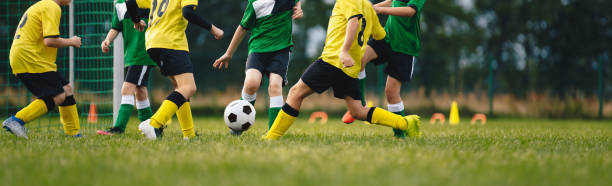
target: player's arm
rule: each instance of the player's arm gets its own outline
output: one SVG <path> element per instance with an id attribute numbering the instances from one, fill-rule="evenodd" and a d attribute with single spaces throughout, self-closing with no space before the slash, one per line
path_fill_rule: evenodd
<path id="1" fill-rule="evenodd" d="M 80 48 L 81 44 L 81 38 L 77 36 L 74 36 L 70 38 L 60 38 L 59 36 L 57 37 L 48 37 L 44 38 L 44 45 L 48 47 L 58 48 L 62 48 L 72 46 L 78 48 Z"/>
<path id="2" fill-rule="evenodd" d="M 374 5 L 374 6 L 383 7 L 390 7 L 392 3 L 392 0 L 387 0 L 380 2 Z"/>
<path id="3" fill-rule="evenodd" d="M 228 64 L 236 50 L 244 38 L 248 30 L 239 25 L 236 30 L 233 36 L 229 46 L 224 55 L 219 58 L 213 63 L 213 67 L 221 69 L 223 67 L 228 68 Z"/>
<path id="4" fill-rule="evenodd" d="M 352 16 L 348 21 L 346 30 L 346 34 L 344 42 L 342 46 L 341 51 L 339 55 L 340 61 L 343 63 L 344 67 L 350 67 L 354 65 L 354 60 L 350 55 L 349 51 L 357 35 L 359 24 L 360 15 L 356 16 Z"/>
<path id="5" fill-rule="evenodd" d="M 222 30 L 211 24 L 204 19 L 195 12 L 196 6 L 197 5 L 187 5 L 182 8 L 183 17 L 188 20 L 189 23 L 192 23 L 197 25 L 208 30 L 210 30 L 211 34 L 218 40 L 222 38 L 224 34 L 223 30 Z"/>
<path id="6" fill-rule="evenodd" d="M 301 19 L 303 16 L 303 11 L 301 7 L 301 1 L 298 1 L 294 7 L 293 6 L 293 10 L 292 19 L 296 20 L 297 19 Z"/>
<path id="7" fill-rule="evenodd" d="M 111 29 L 108 33 L 104 41 L 102 42 L 101 47 L 103 53 L 107 53 L 109 51 L 109 47 L 111 43 L 112 43 L 119 33 L 120 31 L 113 28 L 111 28 Z"/>
<path id="8" fill-rule="evenodd" d="M 139 12 L 139 7 L 136 0 L 126 0 L 126 2 L 127 10 L 134 24 L 134 28 L 141 32 L 145 30 L 144 29 L 146 26 L 145 22 L 142 20 L 141 19 Z"/>
<path id="9" fill-rule="evenodd" d="M 390 7 L 391 3 L 391 0 L 388 0 L 377 4 L 373 6 L 374 9 L 377 14 L 388 15 L 398 16 L 405 17 L 411 17 L 415 15 L 418 9 L 414 6 L 402 7 Z"/>

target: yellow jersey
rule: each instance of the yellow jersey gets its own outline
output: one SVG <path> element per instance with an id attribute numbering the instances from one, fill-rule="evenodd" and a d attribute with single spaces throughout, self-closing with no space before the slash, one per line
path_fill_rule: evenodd
<path id="1" fill-rule="evenodd" d="M 371 35 L 374 39 L 379 40 L 384 39 L 386 34 L 384 29 L 381 25 L 379 20 L 371 4 L 368 0 L 336 0 L 328 25 L 325 45 L 320 59 L 340 69 L 349 76 L 353 78 L 357 78 L 361 68 L 361 60 L 365 52 L 368 40 Z M 355 62 L 354 66 L 345 68 L 339 59 L 339 54 L 345 39 L 348 20 L 354 17 L 359 17 L 359 26 L 358 33 L 349 51 L 351 56 Z"/>
<path id="2" fill-rule="evenodd" d="M 21 19 L 17 28 L 10 51 L 10 55 L 9 59 L 13 74 L 28 73 L 40 73 L 53 71 L 57 71 L 56 59 L 57 53 L 57 48 L 49 47 L 45 46 L 44 42 L 44 38 L 53 37 L 59 37 L 60 33 L 59 30 L 61 14 L 61 7 L 54 0 L 43 0 L 34 4 L 26 10 Z"/>
<path id="3" fill-rule="evenodd" d="M 145 36 L 146 49 L 155 48 L 161 48 L 177 50 L 189 51 L 188 43 L 185 32 L 188 22 L 183 16 L 182 11 L 182 7 L 190 5 L 198 6 L 198 0 L 135 0 L 140 8 L 150 9 L 149 20 L 149 24 Z"/>

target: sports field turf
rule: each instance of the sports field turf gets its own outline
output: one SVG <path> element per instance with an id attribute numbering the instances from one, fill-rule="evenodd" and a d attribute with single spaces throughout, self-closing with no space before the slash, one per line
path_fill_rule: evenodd
<path id="1" fill-rule="evenodd" d="M 239 137 L 230 136 L 221 119 L 196 118 L 196 127 L 201 136 L 193 141 L 182 141 L 177 123 L 173 123 L 162 141 L 146 141 L 135 132 L 136 122 L 130 123 L 128 134 L 121 136 L 97 136 L 90 132 L 86 133 L 84 138 L 75 139 L 62 136 L 59 131 L 30 131 L 30 140 L 17 139 L 3 131 L 0 136 L 0 185 L 95 185 L 106 186 L 129 185 L 369 185 L 608 185 L 612 182 L 612 121 L 555 120 L 491 120 L 485 126 L 463 123 L 458 126 L 429 125 L 427 120 L 423 123 L 424 139 L 402 141 L 391 139 L 391 129 L 357 123 L 350 125 L 340 124 L 338 119 L 330 118 L 328 125 L 310 124 L 300 119 L 281 140 L 269 142 L 258 139 L 265 131 L 266 120 L 260 119 L 253 129 Z"/>

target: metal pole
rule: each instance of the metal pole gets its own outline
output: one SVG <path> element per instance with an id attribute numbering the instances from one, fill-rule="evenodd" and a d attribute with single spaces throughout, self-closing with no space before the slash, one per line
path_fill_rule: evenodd
<path id="1" fill-rule="evenodd" d="M 74 47 L 69 47 L 69 81 L 74 90 L 76 90 L 76 88 L 74 82 L 75 76 L 74 67 L 75 69 L 74 60 L 75 56 Z M 69 37 L 73 37 L 74 35 L 74 27 L 75 23 L 74 18 L 74 2 L 71 2 L 69 6 Z"/>
<path id="2" fill-rule="evenodd" d="M 113 123 L 116 121 L 121 103 L 121 97 L 122 99 L 121 90 L 123 82 L 124 72 L 124 52 L 123 39 L 121 34 L 119 34 L 114 41 L 113 48 Z"/>

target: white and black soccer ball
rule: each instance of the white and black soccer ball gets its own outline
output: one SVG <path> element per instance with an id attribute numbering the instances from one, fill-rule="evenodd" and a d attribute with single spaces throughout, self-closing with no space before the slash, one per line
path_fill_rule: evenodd
<path id="1" fill-rule="evenodd" d="M 235 133 L 239 135 L 241 133 L 249 129 L 255 122 L 255 118 L 256 112 L 254 107 L 248 101 L 242 100 L 235 100 L 230 103 L 225 109 L 224 114 L 224 120 L 227 126 L 231 129 L 233 134 Z"/>

